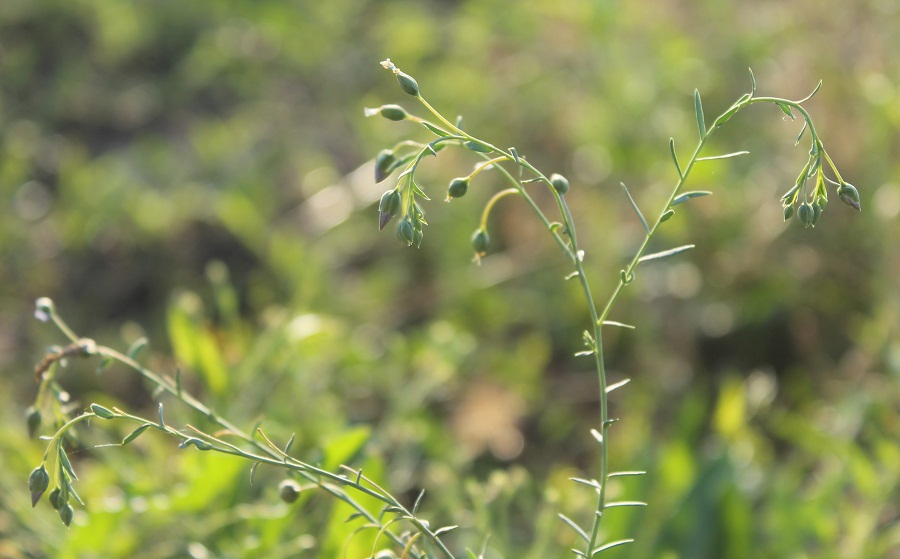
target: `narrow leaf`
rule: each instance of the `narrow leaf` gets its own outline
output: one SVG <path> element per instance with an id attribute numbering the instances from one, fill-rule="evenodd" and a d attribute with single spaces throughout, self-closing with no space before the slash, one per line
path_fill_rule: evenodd
<path id="1" fill-rule="evenodd" d="M 58 451 L 59 462 L 63 469 L 68 473 L 71 478 L 76 480 L 78 479 L 71 464 L 65 451 L 60 445 Z"/>
<path id="2" fill-rule="evenodd" d="M 603 321 L 602 325 L 607 326 L 612 326 L 624 328 L 629 329 L 635 329 L 636 327 L 632 325 L 619 322 L 615 321 Z"/>
<path id="3" fill-rule="evenodd" d="M 799 133 L 795 142 L 795 146 L 799 144 L 807 128 L 808 123 L 805 120 L 803 126 L 801 129 L 800 133 Z"/>
<path id="4" fill-rule="evenodd" d="M 650 229 L 647 222 L 627 188 L 624 183 L 620 183 L 630 202 L 634 211 L 639 218 L 645 230 L 649 235 Z"/>
<path id="5" fill-rule="evenodd" d="M 164 421 L 163 410 L 164 410 L 163 405 L 164 404 L 160 402 L 158 406 L 158 412 L 159 424 L 161 428 L 166 429 L 166 425 Z"/>
<path id="6" fill-rule="evenodd" d="M 423 498 L 425 494 L 425 490 L 423 489 L 422 489 L 419 494 L 414 504 L 412 509 L 412 513 L 413 515 L 417 514 L 418 509 Z"/>
<path id="7" fill-rule="evenodd" d="M 751 68 L 748 68 L 749 74 L 750 74 L 751 86 L 751 95 L 755 94 L 756 88 L 757 90 L 757 85 L 754 74 Z"/>
<path id="8" fill-rule="evenodd" d="M 151 424 L 143 424 L 137 428 L 124 438 L 122 442 L 123 446 L 130 443 L 136 439 L 144 432 L 151 427 Z"/>
<path id="9" fill-rule="evenodd" d="M 291 448 L 295 440 L 295 435 L 293 432 L 283 451 L 285 455 L 289 454 Z"/>
<path id="10" fill-rule="evenodd" d="M 629 383 L 631 379 L 627 378 L 623 380 L 608 386 L 607 385 L 606 392 L 608 394 L 612 392 L 612 391 L 617 389 Z"/>
<path id="11" fill-rule="evenodd" d="M 679 178 L 683 180 L 684 176 L 679 163 L 675 149 L 675 143 L 674 138 L 670 138 L 669 142 L 670 152 L 672 158 L 676 168 Z"/>
<path id="12" fill-rule="evenodd" d="M 250 484 L 252 487 L 255 475 L 255 474 L 261 464 L 261 462 L 257 461 L 258 462 L 254 462 L 250 469 Z"/>
<path id="13" fill-rule="evenodd" d="M 595 429 L 591 429 L 590 432 L 593 437 L 600 443 L 602 444 L 603 442 L 603 436 L 600 432 Z"/>
<path id="14" fill-rule="evenodd" d="M 127 351 L 127 356 L 131 359 L 136 359 L 139 353 L 145 348 L 148 343 L 147 337 L 140 337 L 132 343 Z"/>
<path id="15" fill-rule="evenodd" d="M 679 247 L 643 256 L 638 260 L 639 263 L 663 258 L 676 255 L 682 253 L 695 247 L 695 245 L 684 245 Z"/>
<path id="16" fill-rule="evenodd" d="M 623 545 L 632 543 L 636 540 L 633 539 L 624 539 L 608 543 L 594 549 L 591 553 L 592 557 L 597 554 L 606 550 Z"/>
<path id="17" fill-rule="evenodd" d="M 675 212 L 673 209 L 669 209 L 661 215 L 659 221 L 661 223 L 663 223 L 667 221 L 673 216 L 674 216 Z"/>
<path id="18" fill-rule="evenodd" d="M 428 130 L 437 135 L 443 137 L 449 136 L 450 134 L 444 130 L 426 121 L 422 121 L 422 125 L 428 129 Z"/>
<path id="19" fill-rule="evenodd" d="M 674 206 L 693 198 L 705 196 L 713 194 L 709 191 L 690 191 L 683 193 L 674 199 L 671 205 Z"/>
<path id="20" fill-rule="evenodd" d="M 820 80 L 814 90 L 806 97 L 799 101 L 797 101 L 797 104 L 801 104 L 805 102 L 811 98 L 817 93 L 823 82 Z"/>
<path id="21" fill-rule="evenodd" d="M 697 120 L 698 128 L 701 140 L 705 138 L 706 134 L 706 128 L 702 105 L 701 98 L 700 94 L 698 89 L 695 89 L 694 95 L 694 99 L 695 111 Z"/>
<path id="22" fill-rule="evenodd" d="M 574 354 L 577 357 L 590 356 L 594 354 L 594 352 L 589 350 L 587 351 L 581 351 Z"/>
<path id="23" fill-rule="evenodd" d="M 605 504 L 604 508 L 629 507 L 640 507 L 647 506 L 647 502 L 635 501 L 616 501 Z"/>
<path id="24" fill-rule="evenodd" d="M 606 477 L 610 478 L 617 477 L 638 476 L 646 474 L 646 471 L 622 471 L 618 472 L 612 472 Z"/>
<path id="25" fill-rule="evenodd" d="M 589 486 L 595 489 L 600 489 L 601 487 L 600 483 L 596 480 L 589 480 L 581 478 L 568 478 L 573 482 Z"/>
<path id="26" fill-rule="evenodd" d="M 508 150 L 509 152 L 512 156 L 516 164 L 520 164 L 520 159 L 516 149 L 514 147 L 510 147 Z"/>
<path id="27" fill-rule="evenodd" d="M 585 542 L 589 542 L 590 539 L 583 529 L 578 526 L 575 522 L 563 514 L 559 512 L 558 517 L 571 528 L 578 533 Z"/>
<path id="28" fill-rule="evenodd" d="M 739 151 L 726 154 L 714 156 L 698 157 L 696 161 L 707 161 L 725 159 L 749 154 L 749 151 Z"/>
<path id="29" fill-rule="evenodd" d="M 113 363 L 113 359 L 107 356 L 101 357 L 101 359 L 96 370 L 96 375 L 100 375 Z"/>
<path id="30" fill-rule="evenodd" d="M 430 201 L 430 199 L 424 192 L 417 184 L 414 180 L 411 180 L 411 187 L 414 193 L 421 197 L 426 201 Z"/>
<path id="31" fill-rule="evenodd" d="M 491 151 L 491 149 L 479 143 L 471 141 L 469 141 L 464 144 L 469 150 L 476 152 L 483 153 L 487 153 Z"/>
<path id="32" fill-rule="evenodd" d="M 438 536 L 445 533 L 449 532 L 459 527 L 457 526 L 459 525 L 449 525 L 451 526 L 446 526 L 438 529 L 433 532 L 434 536 Z"/>

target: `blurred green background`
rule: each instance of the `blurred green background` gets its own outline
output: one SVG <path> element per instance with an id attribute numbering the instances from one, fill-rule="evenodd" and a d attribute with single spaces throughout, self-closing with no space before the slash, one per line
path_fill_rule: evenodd
<path id="1" fill-rule="evenodd" d="M 402 247 L 390 230 L 377 234 L 376 200 L 391 183 L 373 184 L 371 157 L 409 135 L 427 139 L 413 124 L 363 118 L 363 107 L 396 102 L 423 113 L 377 63 L 388 56 L 417 79 L 426 98 L 449 116 L 464 115 L 467 129 L 499 146 L 514 146 L 545 172 L 564 172 L 598 296 L 604 299 L 642 234 L 617 184 L 626 181 L 645 212 L 655 214 L 675 177 L 665 144 L 672 135 L 686 158 L 696 139 L 691 93 L 700 88 L 709 121 L 749 88 L 748 66 L 754 69 L 761 94 L 801 99 L 823 78 L 823 88 L 808 105 L 830 155 L 862 194 L 862 215 L 833 200 L 815 230 L 782 223 L 779 199 L 805 163 L 805 148 L 792 146 L 800 127 L 772 107 L 752 107 L 731 121 L 715 140 L 713 151 L 750 150 L 751 156 L 699 166 L 689 188 L 716 193 L 687 205 L 664 227 L 656 248 L 696 242 L 692 253 L 643 267 L 611 318 L 639 325 L 636 331 L 611 331 L 606 343 L 611 380 L 634 379 L 613 395 L 613 469 L 647 469 L 648 475 L 610 488 L 614 497 L 650 502 L 644 510 L 613 509 L 606 520 L 606 540 L 634 536 L 638 543 L 608 553 L 611 558 L 900 558 L 900 336 L 900 225 L 900 4 L 896 0 L 712 2 L 594 0 L 550 1 L 240 1 L 2 0 L 0 15 L 0 557 L 339 557 L 356 525 L 343 523 L 348 513 L 324 496 L 308 495 L 289 508 L 277 499 L 278 471 L 261 469 L 250 486 L 247 463 L 176 448 L 176 442 L 147 434 L 129 448 L 91 448 L 73 454 L 86 507 L 67 531 L 46 503 L 28 507 L 27 475 L 40 461 L 43 444 L 27 437 L 23 416 L 36 391 L 32 367 L 62 335 L 33 318 L 33 300 L 49 295 L 78 334 L 121 349 L 143 335 L 152 341 L 142 360 L 162 373 L 181 367 L 191 388 L 236 423 L 251 428 L 257 418 L 281 441 L 297 432 L 296 454 L 312 461 L 342 458 L 411 500 L 425 486 L 424 515 L 436 525 L 461 525 L 448 541 L 457 552 L 486 546 L 486 557 L 564 557 L 576 539 L 556 513 L 588 522 L 594 497 L 567 478 L 596 476 L 597 382 L 588 362 L 574 358 L 588 317 L 562 255 L 523 204 L 507 198 L 491 218 L 493 249 L 479 268 L 470 263 L 469 239 L 488 195 L 503 186 L 498 177 L 482 173 L 464 199 L 442 204 L 446 183 L 472 168 L 472 154 L 443 153 L 423 166 L 429 225 L 421 250 Z M 156 405 L 147 386 L 121 366 L 96 376 L 96 364 L 76 359 L 60 375 L 77 409 L 95 401 L 153 414 Z M 82 433 L 86 448 L 120 440 L 128 426 L 94 424 Z M 169 402 L 170 423 L 203 422 Z M 347 550 L 350 557 L 366 556 L 359 536 Z"/>

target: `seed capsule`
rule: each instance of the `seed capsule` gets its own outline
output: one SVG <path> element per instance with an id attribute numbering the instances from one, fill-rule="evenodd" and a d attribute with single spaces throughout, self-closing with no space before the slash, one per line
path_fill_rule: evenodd
<path id="1" fill-rule="evenodd" d="M 813 225 L 814 215 L 814 210 L 811 204 L 804 202 L 799 207 L 797 211 L 797 216 L 800 222 L 803 224 L 804 228 L 807 228 Z"/>
<path id="2" fill-rule="evenodd" d="M 401 106 L 394 104 L 389 104 L 379 107 L 379 114 L 389 120 L 396 121 L 401 121 L 408 117 L 408 113 Z"/>
<path id="3" fill-rule="evenodd" d="M 401 241 L 405 242 L 408 245 L 412 245 L 415 241 L 415 230 L 411 221 L 407 218 L 402 221 L 398 224 L 397 234 Z"/>
<path id="4" fill-rule="evenodd" d="M 396 71 L 397 77 L 402 89 L 407 93 L 414 96 L 419 96 L 419 87 L 415 79 L 405 73 L 401 71 Z"/>
<path id="5" fill-rule="evenodd" d="M 458 198 L 464 196 L 467 192 L 469 181 L 469 177 L 462 177 L 458 178 L 454 178 L 451 182 L 448 188 L 448 198 Z"/>
<path id="6" fill-rule="evenodd" d="M 61 519 L 65 526 L 69 526 L 73 518 L 74 514 L 74 510 L 70 504 L 66 503 L 59 507 L 59 515 Z"/>
<path id="7" fill-rule="evenodd" d="M 794 212 L 794 207 L 792 205 L 784 207 L 783 212 L 784 220 L 785 222 L 793 216 Z"/>
<path id="8" fill-rule="evenodd" d="M 279 495 L 281 500 L 286 503 L 294 503 L 298 498 L 302 490 L 299 484 L 294 479 L 284 479 L 279 485 Z"/>
<path id="9" fill-rule="evenodd" d="M 29 437 L 33 438 L 41 424 L 42 418 L 41 412 L 31 405 L 26 412 L 26 423 Z"/>
<path id="10" fill-rule="evenodd" d="M 838 189 L 838 195 L 843 202 L 848 205 L 859 211 L 861 210 L 859 193 L 857 189 L 852 185 L 848 183 L 842 183 Z"/>
<path id="11" fill-rule="evenodd" d="M 569 190 L 570 186 L 568 181 L 564 176 L 555 173 L 550 177 L 550 181 L 554 188 L 561 196 L 566 194 Z"/>
<path id="12" fill-rule="evenodd" d="M 487 232 L 483 229 L 479 229 L 474 232 L 471 240 L 472 246 L 476 253 L 476 254 L 481 255 L 485 254 L 490 244 L 490 238 Z"/>
<path id="13" fill-rule="evenodd" d="M 48 500 L 51 505 L 55 510 L 59 510 L 62 503 L 60 501 L 61 491 L 59 488 L 55 488 L 54 490 L 50 492 L 48 496 Z"/>
<path id="14" fill-rule="evenodd" d="M 50 478 L 43 464 L 31 471 L 29 478 L 29 489 L 31 493 L 32 501 L 32 506 L 34 507 L 48 487 L 49 486 Z"/>

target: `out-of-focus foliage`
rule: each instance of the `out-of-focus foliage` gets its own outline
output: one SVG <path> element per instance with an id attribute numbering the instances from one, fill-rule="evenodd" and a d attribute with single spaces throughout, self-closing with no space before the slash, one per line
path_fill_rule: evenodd
<path id="1" fill-rule="evenodd" d="M 469 239 L 484 200 L 501 183 L 486 173 L 474 180 L 465 198 L 441 205 L 446 183 L 475 163 L 460 154 L 429 161 L 429 233 L 421 250 L 406 249 L 388 231 L 378 236 L 371 157 L 413 126 L 362 118 L 363 107 L 398 102 L 418 111 L 377 63 L 388 56 L 416 78 L 429 100 L 499 146 L 513 145 L 546 172 L 564 172 L 598 292 L 610 287 L 641 231 L 616 183 L 623 180 L 649 212 L 675 176 L 665 146 L 670 135 L 684 150 L 695 141 L 691 93 L 699 87 L 710 116 L 748 89 L 747 66 L 753 67 L 762 93 L 803 98 L 821 77 L 825 86 L 809 105 L 830 154 L 862 194 L 862 215 L 833 202 L 815 230 L 782 223 L 778 198 L 806 155 L 792 146 L 799 127 L 775 110 L 750 108 L 715 139 L 722 151 L 751 150 L 750 157 L 703 165 L 690 188 L 716 192 L 687 206 L 665 225 L 665 241 L 697 243 L 696 251 L 640 270 L 636 285 L 612 318 L 638 324 L 638 331 L 613 331 L 607 343 L 613 379 L 635 379 L 613 397 L 612 461 L 617 469 L 646 469 L 649 475 L 612 488 L 614 494 L 651 503 L 644 511 L 610 511 L 605 528 L 638 543 L 609 553 L 610 558 L 897 557 L 900 552 L 900 389 L 900 225 L 900 5 L 891 0 L 801 2 L 537 1 L 124 2 L 117 0 L 3 0 L 0 11 L 0 557 L 338 557 L 349 540 L 351 558 L 371 550 L 344 520 L 349 512 L 310 492 L 289 508 L 277 499 L 278 472 L 261 468 L 251 486 L 247 464 L 186 450 L 148 433 L 127 448 L 91 447 L 121 440 L 125 427 L 92 424 L 74 457 L 86 506 L 67 531 L 46 504 L 28 508 L 27 474 L 41 460 L 42 444 L 28 440 L 22 415 L 34 393 L 32 366 L 60 335 L 32 319 L 34 298 L 49 295 L 79 333 L 122 348 L 144 334 L 152 341 L 144 361 L 163 372 L 182 367 L 187 383 L 232 420 L 249 428 L 262 416 L 268 433 L 285 440 L 296 431 L 295 452 L 324 463 L 349 462 L 403 495 L 428 487 L 422 512 L 438 524 L 460 524 L 453 547 L 479 549 L 490 532 L 487 557 L 563 557 L 574 536 L 555 516 L 590 512 L 593 497 L 567 480 L 594 472 L 595 376 L 575 357 L 587 316 L 574 287 L 561 282 L 565 262 L 522 206 L 505 203 L 491 225 L 495 248 L 480 268 L 469 265 Z M 60 378 L 80 407 L 93 401 L 152 412 L 155 404 L 142 382 L 117 367 L 96 376 L 96 364 L 72 360 Z M 170 404 L 170 423 L 203 422 Z M 370 429 L 371 437 L 357 453 L 352 442 Z"/>

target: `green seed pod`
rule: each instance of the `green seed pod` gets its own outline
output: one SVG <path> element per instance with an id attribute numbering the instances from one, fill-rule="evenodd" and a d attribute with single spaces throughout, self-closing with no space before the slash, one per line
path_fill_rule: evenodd
<path id="1" fill-rule="evenodd" d="M 487 232 L 483 229 L 477 229 L 474 233 L 471 239 L 472 246 L 476 253 L 476 254 L 481 255 L 485 254 L 490 244 L 490 238 Z"/>
<path id="2" fill-rule="evenodd" d="M 30 406 L 26 412 L 26 424 L 29 438 L 33 438 L 37 432 L 41 424 L 42 416 L 40 412 L 34 406 Z"/>
<path id="3" fill-rule="evenodd" d="M 785 206 L 783 210 L 784 220 L 785 222 L 792 217 L 794 213 L 794 209 L 793 205 L 789 205 L 791 206 Z"/>
<path id="4" fill-rule="evenodd" d="M 48 487 L 49 486 L 50 478 L 43 464 L 32 471 L 29 477 L 29 489 L 31 493 L 32 505 L 34 507 Z"/>
<path id="5" fill-rule="evenodd" d="M 91 412 L 92 412 L 98 417 L 102 419 L 110 419 L 116 416 L 111 410 L 93 402 L 90 407 Z"/>
<path id="6" fill-rule="evenodd" d="M 279 496 L 282 501 L 289 504 L 296 502 L 302 490 L 301 486 L 293 479 L 284 479 L 279 485 Z"/>
<path id="7" fill-rule="evenodd" d="M 570 186 L 568 181 L 564 176 L 555 173 L 550 176 L 550 181 L 554 188 L 561 196 L 566 194 L 569 190 Z"/>
<path id="8" fill-rule="evenodd" d="M 69 503 L 64 503 L 58 510 L 60 518 L 65 526 L 69 526 L 73 518 L 74 514 L 74 510 Z"/>
<path id="9" fill-rule="evenodd" d="M 398 191 L 390 190 L 384 193 L 381 198 L 379 204 L 379 230 L 383 229 L 385 225 L 389 222 L 399 209 L 400 203 L 400 194 Z"/>
<path id="10" fill-rule="evenodd" d="M 58 488 L 56 488 L 48 494 L 48 500 L 51 505 L 55 510 L 59 510 L 62 503 L 60 502 L 61 490 Z"/>
<path id="11" fill-rule="evenodd" d="M 448 198 L 458 198 L 464 196 L 467 192 L 470 177 L 459 177 L 452 180 L 448 188 Z"/>
<path id="12" fill-rule="evenodd" d="M 415 240 L 415 230 L 412 222 L 408 218 L 403 220 L 398 224 L 397 233 L 399 239 L 411 246 Z"/>
<path id="13" fill-rule="evenodd" d="M 396 71 L 397 77 L 402 89 L 407 93 L 414 96 L 419 96 L 419 87 L 415 79 L 405 73 L 400 71 Z"/>
<path id="14" fill-rule="evenodd" d="M 841 200 L 848 205 L 859 211 L 861 210 L 860 201 L 860 197 L 857 189 L 852 185 L 848 183 L 842 183 L 839 187 L 837 192 Z"/>
<path id="15" fill-rule="evenodd" d="M 807 202 L 803 202 L 797 210 L 797 216 L 800 222 L 803 224 L 804 228 L 810 227 L 813 223 L 814 215 L 814 211 L 812 205 Z"/>
<path id="16" fill-rule="evenodd" d="M 408 114 L 403 107 L 395 104 L 390 104 L 379 107 L 379 114 L 389 120 L 396 121 L 401 121 L 408 117 Z"/>
<path id="17" fill-rule="evenodd" d="M 401 209 L 402 196 L 399 190 L 393 190 L 388 205 L 388 210 L 392 215 L 396 215 Z"/>

